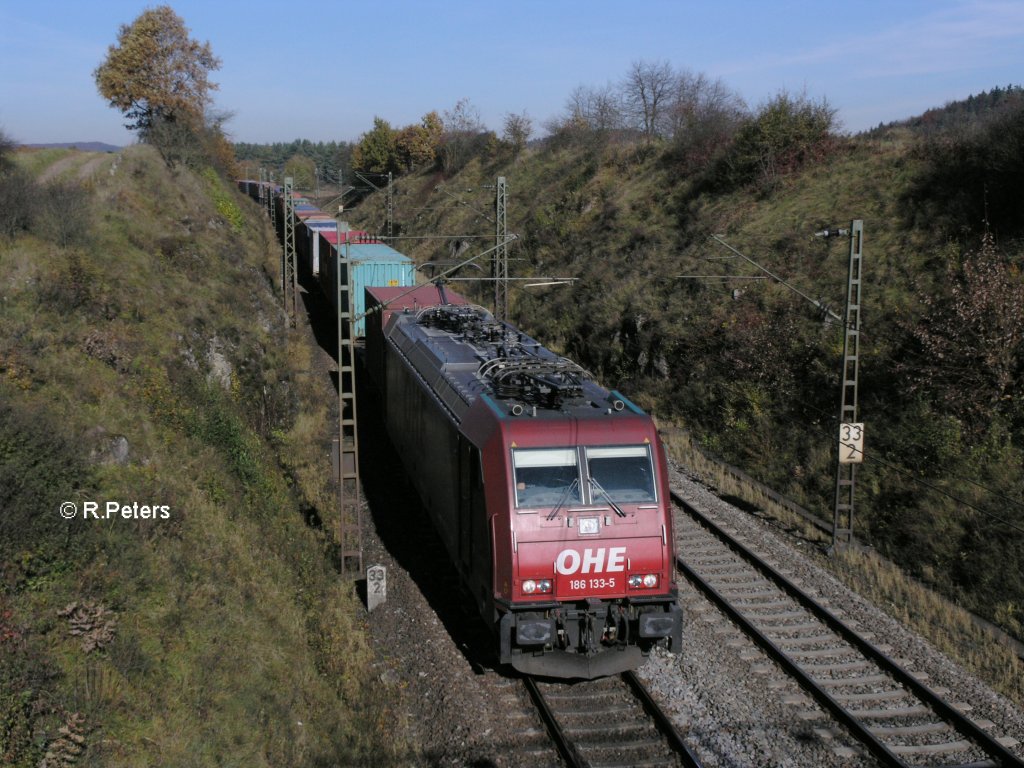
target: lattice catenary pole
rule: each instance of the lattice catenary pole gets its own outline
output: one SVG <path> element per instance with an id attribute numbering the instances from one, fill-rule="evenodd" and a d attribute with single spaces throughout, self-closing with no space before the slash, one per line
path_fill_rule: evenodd
<path id="1" fill-rule="evenodd" d="M 295 208 L 292 176 L 284 179 L 284 197 L 285 215 L 283 225 L 284 255 L 284 272 L 283 285 L 285 309 L 290 312 L 294 323 L 297 311 L 297 298 L 298 294 L 297 279 L 297 263 L 295 237 Z"/>
<path id="2" fill-rule="evenodd" d="M 339 528 L 340 563 L 342 575 L 357 579 L 362 573 L 361 499 L 358 457 L 358 434 L 357 430 L 355 336 L 356 320 L 354 298 L 350 289 L 352 283 L 349 232 L 343 232 L 339 223 L 335 268 L 335 288 L 337 301 L 338 371 L 338 395 L 339 423 L 338 446 Z"/>
<path id="3" fill-rule="evenodd" d="M 394 201 L 393 174 L 389 171 L 386 195 L 386 223 L 387 237 L 392 239 L 393 235 Z"/>
<path id="4" fill-rule="evenodd" d="M 835 493 L 833 537 L 833 549 L 837 550 L 849 545 L 853 541 L 854 496 L 857 464 L 863 461 L 863 424 L 858 422 L 858 390 L 863 228 L 863 220 L 853 220 L 849 233 L 850 247 L 842 374 L 841 378 L 840 429 Z"/>
<path id="5" fill-rule="evenodd" d="M 506 209 L 506 177 L 498 177 L 496 187 L 495 210 L 495 233 L 496 241 L 494 254 L 492 258 L 492 276 L 495 282 L 494 307 L 495 318 L 508 323 L 509 316 L 508 307 L 508 259 Z"/>

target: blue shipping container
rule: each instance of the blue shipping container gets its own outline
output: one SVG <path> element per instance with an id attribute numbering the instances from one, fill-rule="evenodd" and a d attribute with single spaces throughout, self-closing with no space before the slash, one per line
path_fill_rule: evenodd
<path id="1" fill-rule="evenodd" d="M 351 262 L 352 285 L 348 293 L 354 303 L 354 312 L 357 317 L 365 311 L 365 288 L 385 286 L 396 287 L 413 287 L 415 283 L 415 266 L 411 258 L 382 243 L 352 243 L 347 248 L 347 254 Z M 332 248 L 329 254 L 320 254 L 319 277 L 323 289 L 337 313 L 338 299 L 335 282 L 336 259 Z M 356 322 L 356 337 L 365 336 L 365 318 Z M 346 246 L 342 245 L 342 257 L 346 256 Z"/>

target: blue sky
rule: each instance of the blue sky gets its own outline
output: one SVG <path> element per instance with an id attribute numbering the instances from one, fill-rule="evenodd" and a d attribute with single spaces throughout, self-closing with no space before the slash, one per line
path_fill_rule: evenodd
<path id="1" fill-rule="evenodd" d="M 209 41 L 224 66 L 211 78 L 220 85 L 215 106 L 234 114 L 226 129 L 237 141 L 356 140 L 378 114 L 397 126 L 413 123 L 432 108 L 442 112 L 467 97 L 488 127 L 499 130 L 505 113 L 526 111 L 537 126 L 563 111 L 567 96 L 577 85 L 600 86 L 621 80 L 634 60 L 669 61 L 673 66 L 720 79 L 754 108 L 783 89 L 829 100 L 847 132 L 910 116 L 993 87 L 1024 83 L 1024 2 L 1020 0 L 770 0 L 644 0 L 634 3 L 603 0 L 517 0 L 501 3 L 484 0 L 306 0 L 302 2 L 179 0 L 170 3 L 199 41 Z M 121 27 L 158 2 L 53 0 L 0 0 L 0 129 L 20 142 L 104 141 L 115 144 L 132 143 L 134 135 L 122 127 L 123 118 L 97 95 L 92 75 Z"/>

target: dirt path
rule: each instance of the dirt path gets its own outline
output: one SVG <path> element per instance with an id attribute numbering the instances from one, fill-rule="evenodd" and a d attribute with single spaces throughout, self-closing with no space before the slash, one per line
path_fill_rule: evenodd
<path id="1" fill-rule="evenodd" d="M 73 176 L 79 180 L 84 180 L 92 176 L 108 164 L 113 162 L 117 156 L 109 153 L 72 151 L 47 167 L 38 177 L 39 183 L 45 183 L 59 177 L 68 176 Z"/>

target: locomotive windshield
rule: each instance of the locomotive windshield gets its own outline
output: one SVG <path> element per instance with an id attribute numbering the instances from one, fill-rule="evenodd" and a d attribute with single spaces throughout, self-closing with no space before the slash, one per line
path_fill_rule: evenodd
<path id="1" fill-rule="evenodd" d="M 515 449 L 513 453 L 517 506 L 552 506 L 562 504 L 580 502 L 580 492 L 579 473 L 576 450 L 571 448 L 565 449 Z"/>
<path id="2" fill-rule="evenodd" d="M 656 502 L 654 476 L 649 448 L 645 446 L 625 446 L 623 447 L 589 447 L 585 449 L 588 475 L 592 481 L 592 497 L 596 504 L 606 495 L 611 502 Z"/>
<path id="3" fill-rule="evenodd" d="M 571 448 L 513 449 L 513 455 L 517 507 L 551 507 L 582 503 L 595 504 L 629 502 L 639 503 L 656 502 L 655 479 L 649 445 L 585 447 L 581 450 L 585 461 L 586 481 L 581 482 L 578 449 Z M 584 495 L 580 488 L 587 488 Z"/>

